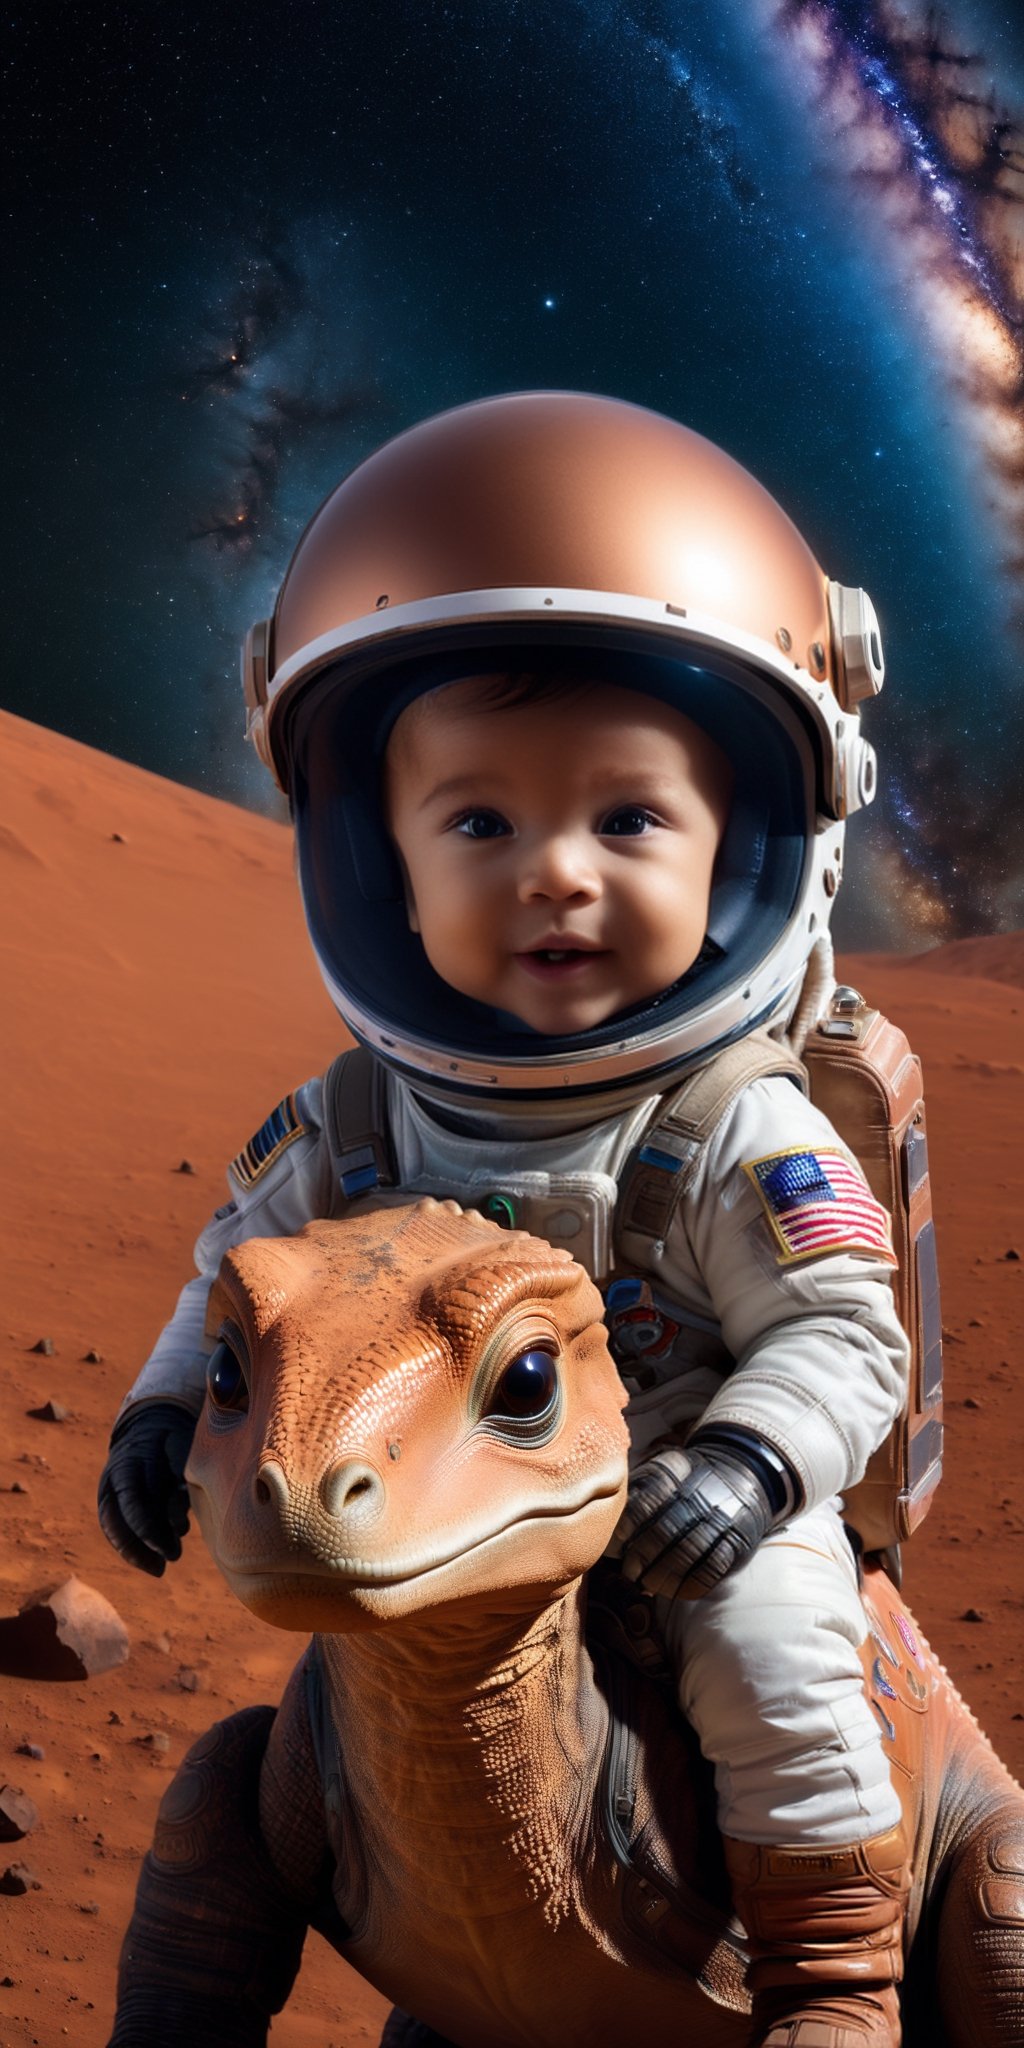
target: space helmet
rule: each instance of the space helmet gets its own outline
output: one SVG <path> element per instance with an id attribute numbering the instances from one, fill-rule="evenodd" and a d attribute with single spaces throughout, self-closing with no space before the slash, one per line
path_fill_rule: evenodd
<path id="1" fill-rule="evenodd" d="M 250 738 L 291 802 L 307 926 L 329 994 L 352 1034 L 433 1102 L 530 1106 L 640 1100 L 759 1023 L 785 1017 L 797 1000 L 810 953 L 826 930 L 842 870 L 845 819 L 875 794 L 875 755 L 859 731 L 859 704 L 882 687 L 883 664 L 877 619 L 865 592 L 828 581 L 791 519 L 748 471 L 702 435 L 638 405 L 591 394 L 539 390 L 476 401 L 424 420 L 372 452 L 327 498 L 299 540 L 270 619 L 251 627 L 242 655 Z M 395 721 L 412 699 L 463 677 L 524 672 L 620 685 L 669 703 L 707 732 L 733 764 L 733 800 L 716 862 L 706 940 L 696 965 L 669 991 L 580 1035 L 548 1038 L 454 990 L 435 973 L 408 921 L 401 871 L 383 819 L 381 786 L 384 751 Z"/>

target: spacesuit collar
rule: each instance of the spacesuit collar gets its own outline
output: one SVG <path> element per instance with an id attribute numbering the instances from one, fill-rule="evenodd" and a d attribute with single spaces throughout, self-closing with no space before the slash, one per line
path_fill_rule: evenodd
<path id="1" fill-rule="evenodd" d="M 505 1099 L 499 1104 L 491 1097 L 454 1103 L 448 1091 L 431 1089 L 428 1079 L 419 1077 L 413 1082 L 392 1072 L 392 1083 L 408 1092 L 421 1111 L 440 1128 L 456 1135 L 483 1139 L 540 1139 L 589 1132 L 614 1122 L 646 1102 L 652 1105 L 678 1088 L 687 1076 L 708 1061 L 716 1048 L 709 1047 L 692 1054 L 668 1072 L 660 1075 L 655 1089 L 649 1074 L 633 1075 L 613 1088 L 607 1086 L 591 1095 L 575 1095 L 570 1102 Z M 800 990 L 787 992 L 761 1024 L 785 1040 L 794 1009 L 799 1007 Z M 831 987 L 831 951 L 828 947 L 826 979 Z M 815 992 L 815 1008 L 820 1007 L 819 992 Z"/>
<path id="2" fill-rule="evenodd" d="M 642 1078 L 631 1086 L 586 1097 L 576 1097 L 570 1104 L 503 1101 L 500 1105 L 491 1100 L 479 1107 L 460 1103 L 456 1109 L 448 1096 L 433 1095 L 418 1080 L 414 1089 L 405 1079 L 394 1076 L 395 1084 L 409 1092 L 419 1112 L 441 1129 L 455 1135 L 488 1141 L 499 1140 L 543 1139 L 587 1133 L 616 1122 L 645 1102 L 654 1103 L 665 1090 L 652 1094 L 650 1080 Z"/>

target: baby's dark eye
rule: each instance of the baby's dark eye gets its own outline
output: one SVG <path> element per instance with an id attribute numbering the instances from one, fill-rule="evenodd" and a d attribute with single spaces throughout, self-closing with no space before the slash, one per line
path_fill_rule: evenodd
<path id="1" fill-rule="evenodd" d="M 207 1369 L 207 1388 L 211 1402 L 221 1412 L 246 1413 L 249 1406 L 249 1391 L 245 1373 L 239 1360 L 229 1345 L 222 1340 L 216 1346 L 209 1359 Z"/>
<path id="2" fill-rule="evenodd" d="M 649 830 L 654 821 L 650 812 L 638 805 L 625 805 L 609 814 L 602 824 L 601 830 L 602 836 L 640 836 Z"/>
<path id="3" fill-rule="evenodd" d="M 549 1352 L 538 1348 L 526 1350 L 513 1359 L 505 1369 L 491 1399 L 488 1411 L 490 1415 L 518 1418 L 539 1417 L 550 1405 L 557 1389 L 558 1378 L 555 1360 Z"/>
<path id="4" fill-rule="evenodd" d="M 478 810 L 463 814 L 455 823 L 455 829 L 465 836 L 475 839 L 488 839 L 506 835 L 510 829 L 506 820 L 498 813 L 486 810 Z"/>

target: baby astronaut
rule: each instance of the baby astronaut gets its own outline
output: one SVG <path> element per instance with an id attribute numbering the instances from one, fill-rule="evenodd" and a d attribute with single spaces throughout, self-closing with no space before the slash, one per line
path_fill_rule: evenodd
<path id="1" fill-rule="evenodd" d="M 343 481 L 301 538 L 270 622 L 249 634 L 245 661 L 250 734 L 291 800 L 306 921 L 329 992 L 361 1048 L 283 1101 L 229 1169 L 230 1198 L 198 1241 L 198 1269 L 117 1418 L 99 1497 L 105 1533 L 133 1563 L 159 1574 L 188 1527 L 184 1464 L 206 1383 L 206 1297 L 225 1248 L 250 1236 L 285 1234 L 385 1187 L 449 1197 L 569 1247 L 604 1290 L 611 1343 L 627 1386 L 635 1471 L 615 1546 L 625 1575 L 658 1597 L 682 1703 L 712 1764 L 735 1902 L 751 1939 L 755 2037 L 766 2048 L 847 2048 L 898 2043 L 902 1920 L 908 1877 L 899 1806 L 857 1656 L 866 1628 L 839 1505 L 904 1403 L 908 1348 L 893 1307 L 890 1227 L 850 1153 L 804 1092 L 799 1045 L 832 994 L 827 920 L 841 873 L 845 817 L 873 794 L 873 755 L 859 734 L 858 703 L 882 682 L 877 626 L 865 593 L 829 585 L 793 524 L 750 474 L 697 434 L 639 408 L 589 395 L 527 392 L 458 408 L 398 436 Z"/>

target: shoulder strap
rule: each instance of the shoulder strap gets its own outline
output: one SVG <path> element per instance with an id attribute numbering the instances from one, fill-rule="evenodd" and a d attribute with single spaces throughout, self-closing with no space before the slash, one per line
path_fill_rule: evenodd
<path id="1" fill-rule="evenodd" d="M 617 1207 L 617 1235 L 635 1234 L 659 1242 L 664 1240 L 676 1208 L 695 1177 L 704 1148 L 743 1089 L 756 1079 L 777 1075 L 786 1076 L 807 1092 L 807 1077 L 803 1062 L 762 1028 L 730 1044 L 685 1079 L 675 1093 L 663 1099 L 624 1168 Z"/>
<path id="2" fill-rule="evenodd" d="M 386 1073 L 384 1067 L 365 1047 L 357 1046 L 340 1054 L 325 1074 L 323 1086 L 324 1124 L 336 1178 L 345 1196 L 350 1199 L 377 1186 L 393 1186 L 397 1175 L 389 1137 L 386 1102 Z"/>

